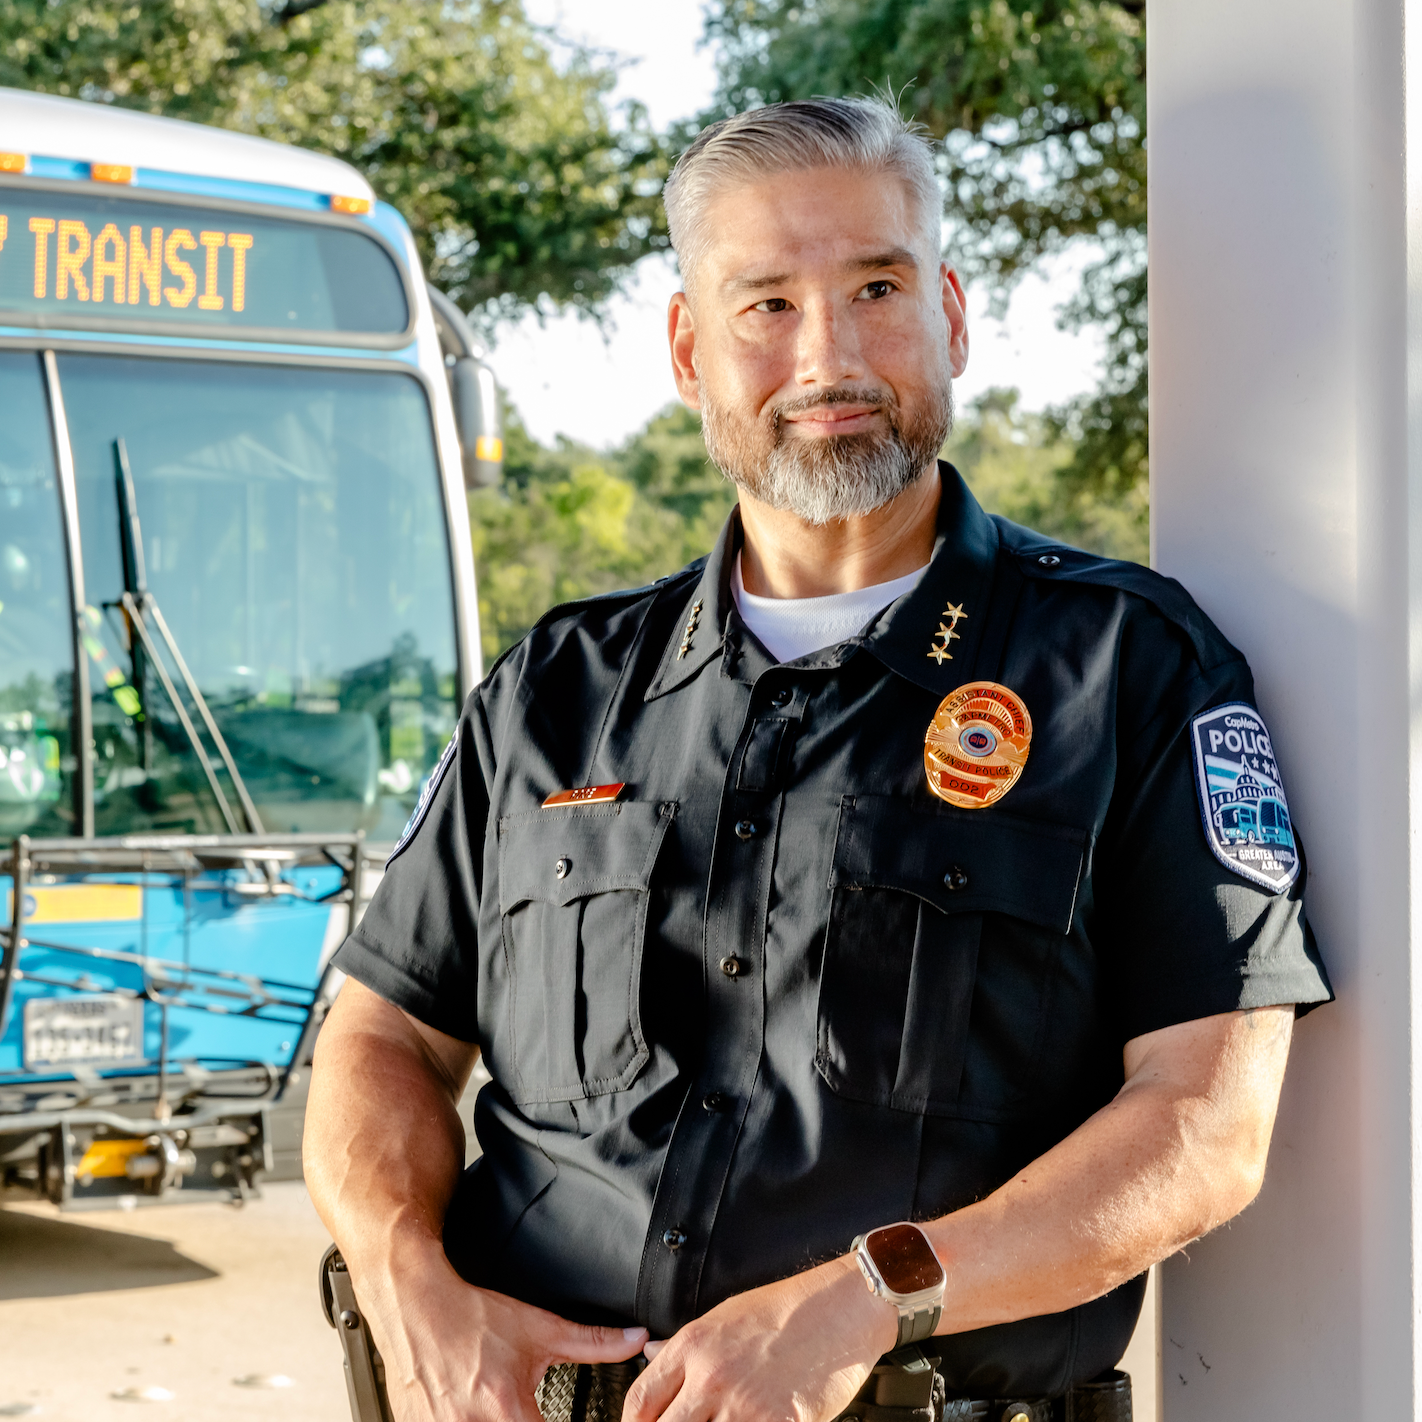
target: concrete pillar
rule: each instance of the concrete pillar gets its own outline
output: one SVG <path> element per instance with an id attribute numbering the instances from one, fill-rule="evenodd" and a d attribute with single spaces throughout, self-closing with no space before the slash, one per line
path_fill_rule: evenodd
<path id="1" fill-rule="evenodd" d="M 1422 4 L 1372 0 L 1150 0 L 1149 87 L 1153 540 L 1156 566 L 1181 580 L 1251 661 L 1310 863 L 1308 905 L 1341 1001 L 1300 1022 L 1264 1193 L 1242 1218 L 1163 1268 L 1163 1397 L 1166 1422 L 1266 1422 L 1417 1417 L 1415 1090 L 1414 880 L 1422 790 L 1422 575 L 1422 265 Z"/>

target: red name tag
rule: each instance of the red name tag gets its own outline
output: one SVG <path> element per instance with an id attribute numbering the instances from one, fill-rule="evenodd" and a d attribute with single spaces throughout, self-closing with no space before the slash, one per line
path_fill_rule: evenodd
<path id="1" fill-rule="evenodd" d="M 542 808 L 551 808 L 575 805 L 611 802 L 617 800 L 625 786 L 625 781 L 620 783 L 584 787 L 554 792 L 543 801 Z"/>

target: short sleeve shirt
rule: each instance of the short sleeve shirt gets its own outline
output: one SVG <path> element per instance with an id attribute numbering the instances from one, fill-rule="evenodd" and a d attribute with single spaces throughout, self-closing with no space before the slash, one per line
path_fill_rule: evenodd
<path id="1" fill-rule="evenodd" d="M 557 608 L 496 665 L 465 707 L 455 738 L 339 967 L 429 1025 L 480 1047 L 493 1080 L 479 1094 L 474 1121 L 484 1154 L 464 1177 L 446 1222 L 446 1250 L 466 1278 L 581 1320 L 643 1324 L 661 1338 L 729 1296 L 843 1254 L 857 1233 L 888 1221 L 938 1217 L 984 1197 L 1098 1111 L 1123 1085 L 1122 1047 L 1142 1033 L 1238 1008 L 1323 1002 L 1332 995 L 1303 910 L 1304 872 L 1275 887 L 1247 876 L 1211 824 L 1205 766 L 1192 741 L 1206 714 L 1254 703 L 1250 668 L 1177 584 L 1140 567 L 1084 555 L 985 514 L 946 464 L 935 553 L 920 581 L 856 636 L 793 662 L 775 663 L 738 618 L 728 585 L 741 534 L 734 513 L 711 557 L 656 585 Z M 1075 1310 L 935 1340 L 951 1390 L 969 1394 L 1055 1393 L 1115 1363 L 1129 1338 L 1144 1286 L 1138 1280 Z M 962 809 L 929 792 L 924 737 L 943 699 L 977 678 L 1007 687 L 1031 713 L 1031 746 L 1018 781 L 987 808 Z M 617 798 L 544 808 L 559 790 L 619 784 Z"/>

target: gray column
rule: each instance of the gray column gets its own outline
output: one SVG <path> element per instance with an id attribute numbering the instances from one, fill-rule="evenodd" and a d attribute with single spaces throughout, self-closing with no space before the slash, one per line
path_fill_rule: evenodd
<path id="1" fill-rule="evenodd" d="M 1240 1219 L 1169 1262 L 1163 1272 L 1163 1397 L 1167 1422 L 1416 1417 L 1414 1002 L 1414 867 L 1418 835 L 1422 605 L 1418 476 L 1422 469 L 1419 160 L 1408 153 L 1422 109 L 1404 83 L 1422 51 L 1404 21 L 1422 28 L 1422 5 L 1361 0 L 1151 0 L 1149 48 L 1153 545 L 1157 567 L 1181 580 L 1251 661 L 1309 863 L 1308 905 L 1340 1000 L 1300 1022 L 1264 1191 Z"/>

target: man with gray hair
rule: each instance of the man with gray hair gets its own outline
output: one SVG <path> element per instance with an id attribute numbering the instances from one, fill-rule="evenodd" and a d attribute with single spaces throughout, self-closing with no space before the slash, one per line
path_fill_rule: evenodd
<path id="1" fill-rule="evenodd" d="M 1246 1206 L 1260 1188 L 1296 1010 L 1332 996 L 1303 909 L 1304 862 L 1247 665 L 1178 585 L 1141 568 L 1087 555 L 985 514 L 940 452 L 968 351 L 963 288 L 942 257 L 932 149 L 885 103 L 825 100 L 772 106 L 708 127 L 685 152 L 665 192 L 685 286 L 668 310 L 672 372 L 740 502 L 710 556 L 653 585 L 555 608 L 494 668 L 470 701 L 364 919 L 336 959 L 350 975 L 319 1040 L 308 1119 L 307 1178 L 372 1321 L 398 1422 L 622 1416 L 628 1422 L 822 1422 L 826 1419 L 1128 1417 L 1130 1397 L 1114 1367 L 1133 1331 L 1148 1267 Z M 474 1112 L 482 1156 L 466 1173 L 456 1104 L 481 1053 L 491 1075 Z"/>

